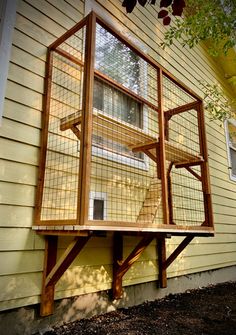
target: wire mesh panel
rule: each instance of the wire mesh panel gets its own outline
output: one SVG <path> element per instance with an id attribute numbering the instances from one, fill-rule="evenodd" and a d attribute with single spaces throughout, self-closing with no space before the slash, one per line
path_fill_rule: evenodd
<path id="1" fill-rule="evenodd" d="M 189 110 L 172 116 L 168 124 L 168 140 L 176 145 L 176 149 L 179 155 L 177 163 L 173 166 L 171 171 L 172 191 L 173 222 L 178 225 L 190 226 L 195 225 L 199 226 L 204 222 L 205 218 L 203 192 L 202 194 L 201 169 L 200 163 L 202 159 L 200 149 L 198 119 L 198 112 L 195 110 Z M 182 165 L 182 169 L 178 167 Z"/>
<path id="2" fill-rule="evenodd" d="M 160 180 L 157 179 L 156 163 L 140 150 L 133 153 L 132 149 L 135 145 L 157 140 L 158 136 L 157 87 L 157 70 L 150 65 L 126 45 L 97 23 L 96 30 L 95 74 L 94 85 L 93 111 L 92 150 L 92 167 L 90 184 L 89 219 L 96 220 L 97 200 L 103 201 L 103 214 L 100 219 L 108 221 L 112 224 L 118 222 L 128 226 L 131 222 L 135 227 L 153 225 L 155 218 L 159 218 L 159 223 L 162 223 L 161 194 Z"/>
<path id="3" fill-rule="evenodd" d="M 194 98 L 173 81 L 169 78 L 167 76 L 163 75 L 163 106 L 165 111 L 167 111 L 174 108 L 185 105 L 192 102 L 196 101 L 196 99 Z"/>
<path id="4" fill-rule="evenodd" d="M 79 131 L 76 127 L 74 120 L 82 106 L 83 67 L 56 52 L 53 52 L 53 61 L 50 102 L 47 142 L 46 161 L 41 216 L 41 220 L 65 220 L 76 219 L 77 213 L 78 183 L 78 179 L 79 159 L 80 155 L 79 150 Z M 84 29 L 82 29 L 59 46 L 60 48 L 73 54 L 79 60 L 83 62 L 84 52 Z"/>

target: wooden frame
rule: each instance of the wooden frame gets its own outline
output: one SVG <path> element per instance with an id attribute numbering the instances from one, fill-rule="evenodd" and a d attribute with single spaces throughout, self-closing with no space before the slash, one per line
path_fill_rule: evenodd
<path id="1" fill-rule="evenodd" d="M 78 255 L 89 239 L 100 232 L 113 231 L 113 298 L 120 298 L 122 294 L 122 278 L 151 242 L 156 238 L 157 246 L 159 277 L 159 287 L 167 287 L 167 268 L 192 240 L 196 236 L 213 236 L 214 232 L 206 139 L 203 106 L 201 98 L 167 71 L 163 67 L 125 38 L 116 30 L 93 12 L 90 14 L 55 41 L 48 47 L 43 109 L 44 113 L 41 146 L 39 178 L 36 200 L 35 221 L 34 228 L 38 234 L 45 235 L 46 239 L 41 306 L 41 315 L 48 315 L 52 313 L 55 287 L 56 283 Z M 92 122 L 96 122 L 98 134 L 104 126 L 109 129 L 110 125 L 116 124 L 116 133 L 113 131 L 107 132 L 107 137 L 111 136 L 119 141 L 119 132 L 124 133 L 123 143 L 135 152 L 142 152 L 155 162 L 157 179 L 161 181 L 163 216 L 163 224 L 156 225 L 151 222 L 147 224 L 132 222 L 101 220 L 89 220 L 88 214 L 92 145 Z M 60 128 L 62 132 L 70 129 L 80 139 L 80 161 L 78 181 L 77 218 L 67 220 L 41 220 L 41 212 L 45 173 L 47 142 L 49 123 L 50 97 L 52 82 L 53 58 L 55 52 L 80 67 L 84 70 L 82 109 L 60 120 Z M 96 32 L 96 23 L 100 25 L 117 38 L 157 71 L 157 104 L 153 104 L 144 97 L 140 96 L 94 68 Z M 151 136 L 144 131 L 119 120 L 93 110 L 93 88 L 94 78 L 98 78 L 111 86 L 152 109 L 158 116 L 159 126 L 157 130 L 159 137 Z M 181 226 L 173 223 L 173 199 L 171 177 L 173 167 L 187 170 L 202 186 L 205 215 L 205 219 L 201 226 Z M 169 141 L 169 121 L 176 115 L 195 109 L 197 115 L 199 134 L 200 154 L 196 155 L 181 147 L 175 145 Z M 190 96 L 195 101 L 164 111 L 163 84 L 164 76 Z M 82 28 L 86 28 L 85 43 L 85 62 L 77 58 L 61 48 L 61 44 Z M 127 258 L 123 260 L 123 239 L 124 235 L 138 236 L 142 238 Z M 167 259 L 166 254 L 166 236 L 175 235 L 186 237 Z M 75 238 L 68 247 L 61 258 L 57 260 L 57 236 L 74 236 Z M 200 174 L 194 170 L 194 166 L 200 166 Z"/>

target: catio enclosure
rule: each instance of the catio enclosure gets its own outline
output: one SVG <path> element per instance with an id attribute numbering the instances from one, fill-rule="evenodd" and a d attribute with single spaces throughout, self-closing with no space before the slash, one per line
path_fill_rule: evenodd
<path id="1" fill-rule="evenodd" d="M 201 99 L 150 58 L 94 14 L 89 15 L 49 47 L 46 78 L 46 96 L 44 106 L 44 116 L 39 184 L 37 196 L 35 229 L 41 231 L 61 230 L 66 231 L 96 230 L 170 232 L 177 234 L 184 232 L 208 233 L 213 231 L 212 210 L 208 170 L 208 162 L 203 111 Z"/>
<path id="2" fill-rule="evenodd" d="M 95 14 L 91 12 L 88 16 L 55 41 L 48 49 L 45 88 L 44 111 L 40 165 L 34 229 L 40 234 L 46 235 L 41 304 L 41 315 L 52 315 L 55 285 L 92 236 L 104 236 L 108 231 L 112 231 L 113 243 L 113 298 L 120 298 L 122 294 L 122 278 L 155 237 L 157 243 L 159 284 L 161 288 L 167 286 L 167 268 L 192 240 L 196 236 L 209 236 L 214 234 L 203 109 L 201 99 L 153 60 Z M 167 259 L 166 257 L 165 239 L 172 235 L 181 235 L 186 236 Z M 125 259 L 123 253 L 123 235 L 139 236 L 137 245 Z M 59 259 L 57 256 L 58 235 L 70 235 L 75 237 Z"/>

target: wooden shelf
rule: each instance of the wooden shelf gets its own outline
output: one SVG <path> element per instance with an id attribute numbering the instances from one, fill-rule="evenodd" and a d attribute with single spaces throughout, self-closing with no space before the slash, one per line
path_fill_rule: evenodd
<path id="1" fill-rule="evenodd" d="M 197 164 L 202 163 L 203 159 L 200 155 L 196 155 L 194 154 L 190 151 L 183 148 L 179 145 L 174 144 L 168 141 L 165 141 L 165 146 L 166 160 L 172 162 L 176 165 L 181 164 Z M 139 152 L 141 151 L 147 154 L 151 154 L 148 156 L 153 156 L 153 158 L 157 163 L 159 158 L 157 157 L 158 153 L 159 143 L 158 141 L 153 141 L 148 143 L 140 145 L 136 145 L 130 146 L 134 153 L 135 152 Z"/>
<path id="2" fill-rule="evenodd" d="M 153 136 L 151 136 L 143 130 L 117 118 L 113 117 L 101 112 L 94 109 L 93 112 L 93 134 L 99 136 L 103 137 L 128 146 L 136 146 L 155 141 L 158 139 Z M 80 133 L 80 127 L 82 119 L 81 111 L 72 114 L 67 117 L 61 119 L 60 126 L 60 130 L 63 131 L 70 129 L 75 133 L 75 127 L 78 131 L 76 135 L 79 139 Z"/>

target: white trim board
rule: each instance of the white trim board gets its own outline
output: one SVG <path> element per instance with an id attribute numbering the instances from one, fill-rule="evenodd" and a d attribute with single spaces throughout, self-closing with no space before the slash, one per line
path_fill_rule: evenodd
<path id="1" fill-rule="evenodd" d="M 13 32 L 15 23 L 16 16 L 17 0 L 1 0 L 0 15 L 0 73 L 0 126 L 3 113 L 5 96 L 6 88 L 7 84 L 7 80 L 9 65 L 11 51 L 12 41 Z"/>

